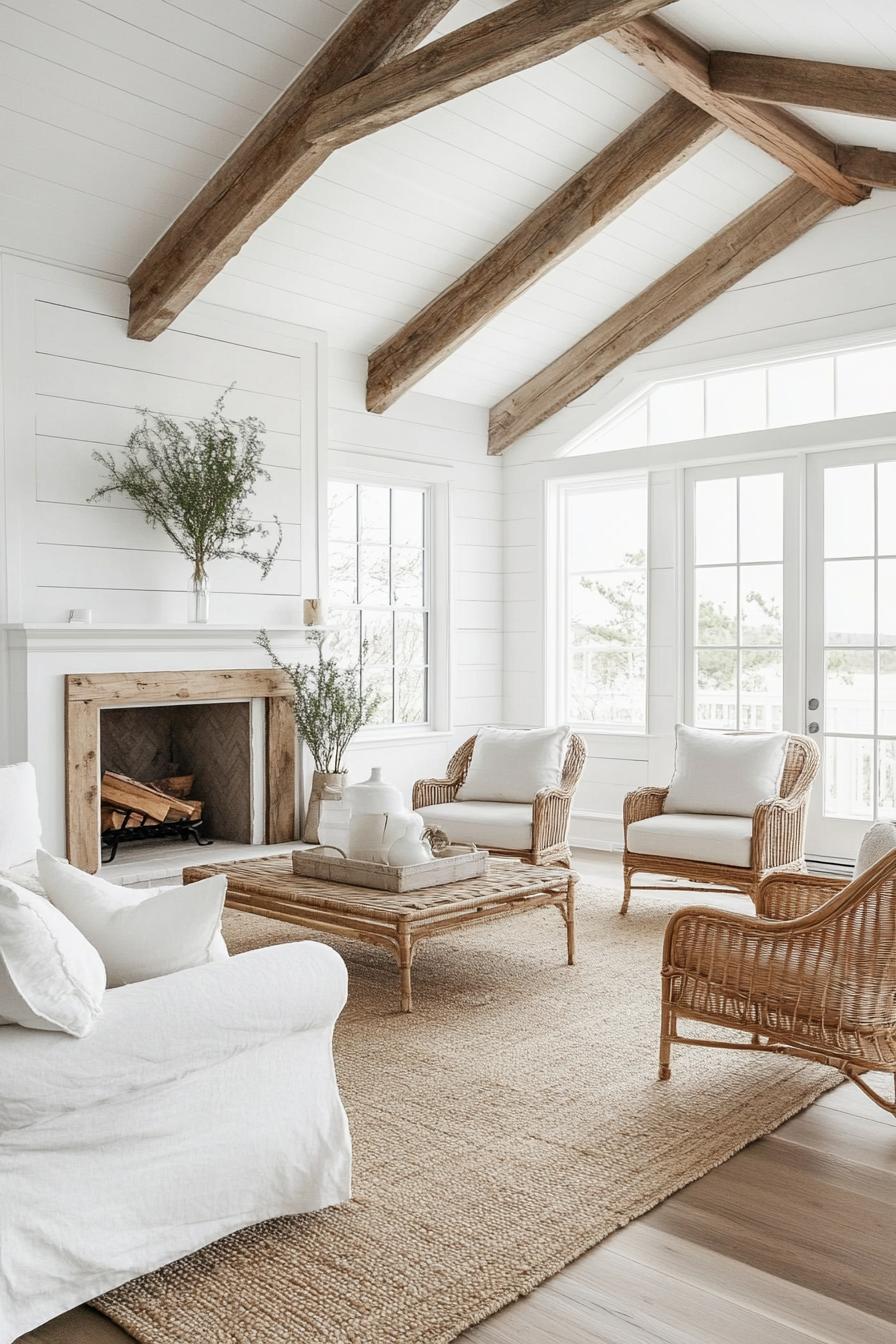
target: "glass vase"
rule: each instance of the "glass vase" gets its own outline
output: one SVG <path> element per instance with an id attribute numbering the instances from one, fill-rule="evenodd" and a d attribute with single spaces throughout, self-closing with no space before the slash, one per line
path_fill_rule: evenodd
<path id="1" fill-rule="evenodd" d="M 210 599 L 208 575 L 204 573 L 200 575 L 193 575 L 190 608 L 190 622 L 204 624 L 209 622 Z"/>

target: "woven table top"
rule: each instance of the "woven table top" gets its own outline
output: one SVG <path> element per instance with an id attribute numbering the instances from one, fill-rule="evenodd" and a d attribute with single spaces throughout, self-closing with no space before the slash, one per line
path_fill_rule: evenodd
<path id="1" fill-rule="evenodd" d="M 565 890 L 570 877 L 576 878 L 568 870 L 492 860 L 483 876 L 407 893 L 394 893 L 295 875 L 292 869 L 290 856 L 195 866 L 184 870 L 184 881 L 196 881 L 217 874 L 227 876 L 229 892 L 261 899 L 284 901 L 336 911 L 399 916 L 473 909 L 485 903 L 493 904 L 555 890 Z"/>

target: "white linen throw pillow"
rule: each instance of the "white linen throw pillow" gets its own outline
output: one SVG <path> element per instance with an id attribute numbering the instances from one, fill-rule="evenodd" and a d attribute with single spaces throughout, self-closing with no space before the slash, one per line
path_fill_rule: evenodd
<path id="1" fill-rule="evenodd" d="M 38 851 L 38 864 L 41 881 L 50 901 L 82 932 L 102 957 L 110 987 L 139 982 L 229 957 L 221 932 L 221 920 L 226 890 L 226 877 L 218 875 L 187 886 L 150 889 L 123 888 Z"/>
<path id="2" fill-rule="evenodd" d="M 885 856 L 896 849 L 896 824 L 889 821 L 878 821 L 870 827 L 863 837 L 854 868 L 854 876 L 858 877 L 878 862 Z"/>
<path id="3" fill-rule="evenodd" d="M 63 1032 L 79 1038 L 87 1034 L 100 1013 L 107 978 L 101 957 L 79 930 L 44 898 L 7 880 L 0 881 L 0 1025 L 14 1024 L 33 1029 Z"/>
<path id="4" fill-rule="evenodd" d="M 729 734 L 679 724 L 676 728 L 676 754 L 674 774 L 664 806 L 664 812 L 751 817 L 758 803 L 777 795 L 788 741 L 788 734 Z"/>
<path id="5" fill-rule="evenodd" d="M 530 730 L 517 730 L 488 727 L 481 729 L 477 735 L 467 775 L 456 796 L 458 801 L 531 802 L 540 790 L 556 788 L 560 784 L 570 729 L 566 725 L 555 728 Z"/>

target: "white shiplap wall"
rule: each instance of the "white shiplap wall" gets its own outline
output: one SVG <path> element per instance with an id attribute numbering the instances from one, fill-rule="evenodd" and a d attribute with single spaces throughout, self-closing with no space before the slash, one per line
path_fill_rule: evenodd
<path id="1" fill-rule="evenodd" d="M 234 382 L 226 407 L 231 415 L 257 414 L 267 425 L 265 463 L 271 479 L 261 485 L 254 501 L 254 515 L 264 524 L 279 516 L 284 532 L 283 547 L 266 581 L 255 566 L 241 561 L 216 562 L 210 568 L 216 622 L 290 624 L 300 619 L 300 593 L 318 590 L 319 338 L 266 320 L 196 303 L 163 338 L 151 344 L 126 339 L 127 289 L 121 284 L 7 256 L 3 258 L 3 393 L 6 495 L 6 620 L 64 621 L 70 608 L 91 608 L 95 622 L 179 623 L 187 619 L 189 566 L 160 530 L 149 527 L 141 513 L 119 496 L 88 504 L 88 498 L 105 476 L 92 454 L 119 452 L 139 420 L 135 407 L 145 406 L 183 420 L 207 414 L 220 393 Z"/>

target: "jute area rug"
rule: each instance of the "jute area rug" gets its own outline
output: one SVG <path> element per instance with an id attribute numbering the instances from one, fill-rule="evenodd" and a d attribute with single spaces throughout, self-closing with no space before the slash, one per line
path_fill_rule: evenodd
<path id="1" fill-rule="evenodd" d="M 344 1207 L 255 1226 L 112 1292 L 93 1304 L 144 1344 L 440 1344 L 530 1290 L 602 1239 L 807 1105 L 837 1079 L 817 1066 L 763 1055 L 677 1047 L 671 1082 L 656 1082 L 660 958 L 664 926 L 673 906 L 668 896 L 638 895 L 626 920 L 618 916 L 619 893 L 579 887 L 578 966 L 565 966 L 565 933 L 557 912 L 549 909 L 437 940 L 417 952 L 414 1013 L 398 1014 L 396 970 L 386 954 L 356 943 L 337 943 L 350 968 L 349 1003 L 336 1032 L 336 1065 L 355 1143 L 354 1199 Z M 225 930 L 232 952 L 293 939 L 298 931 L 260 917 L 228 913 Z"/>

